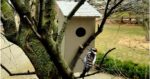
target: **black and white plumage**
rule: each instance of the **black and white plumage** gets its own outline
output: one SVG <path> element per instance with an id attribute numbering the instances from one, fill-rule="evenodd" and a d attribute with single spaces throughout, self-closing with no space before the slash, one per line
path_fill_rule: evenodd
<path id="1" fill-rule="evenodd" d="M 87 66 L 91 67 L 95 64 L 96 58 L 96 52 L 90 52 L 92 51 L 88 52 L 84 59 L 84 66 L 86 67 Z"/>
<path id="2" fill-rule="evenodd" d="M 84 62 L 83 60 L 84 64 L 84 68 L 82 74 L 81 73 L 80 77 L 84 77 L 86 73 L 90 70 L 95 63 L 96 59 L 96 55 L 97 49 L 95 48 L 91 48 L 87 54 L 84 58 Z"/>

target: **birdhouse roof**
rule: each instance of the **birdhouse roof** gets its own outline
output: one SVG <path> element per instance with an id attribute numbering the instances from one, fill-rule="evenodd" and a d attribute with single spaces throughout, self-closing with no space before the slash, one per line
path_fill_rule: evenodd
<path id="1" fill-rule="evenodd" d="M 101 14 L 93 7 L 88 3 L 86 1 L 77 11 L 74 15 L 76 17 L 99 17 L 103 15 Z M 68 16 L 69 14 L 77 4 L 79 2 L 69 1 L 57 1 L 57 4 L 60 9 L 62 12 L 64 16 Z"/>

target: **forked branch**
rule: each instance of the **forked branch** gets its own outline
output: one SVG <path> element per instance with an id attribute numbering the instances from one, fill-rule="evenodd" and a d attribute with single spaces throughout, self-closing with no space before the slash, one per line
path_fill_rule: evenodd
<path id="1" fill-rule="evenodd" d="M 15 73 L 11 73 L 5 66 L 1 64 L 1 67 L 10 75 L 8 76 L 13 76 L 26 75 L 35 75 L 36 73 L 35 72 L 31 72 L 27 71 L 27 72 Z"/>

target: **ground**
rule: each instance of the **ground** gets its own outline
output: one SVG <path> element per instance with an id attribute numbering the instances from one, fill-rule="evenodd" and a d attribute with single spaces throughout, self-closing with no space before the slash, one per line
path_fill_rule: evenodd
<path id="1" fill-rule="evenodd" d="M 4 65 L 9 71 L 13 73 L 17 73 L 22 72 L 20 73 L 24 72 L 31 71 L 29 72 L 35 71 L 32 65 L 31 64 L 31 63 L 23 51 L 15 45 L 9 42 L 0 34 L 0 45 L 1 43 L 0 47 L 1 51 L 0 49 L 0 54 L 1 60 L 0 64 Z M 1 68 L 0 73 L 0 79 L 35 79 L 36 77 L 35 75 L 25 76 L 9 76 L 9 75 L 5 70 Z"/>
<path id="2" fill-rule="evenodd" d="M 118 76 L 114 76 L 110 74 L 106 73 L 99 73 L 97 74 L 83 78 L 86 79 L 125 79 L 125 78 Z M 79 76 L 81 74 L 79 73 L 75 73 L 76 76 Z M 81 78 L 80 78 L 78 79 L 83 79 Z M 90 72 L 89 71 L 89 73 L 90 73 Z"/>
<path id="3" fill-rule="evenodd" d="M 145 40 L 145 31 L 144 31 L 142 26 L 131 24 L 106 24 L 104 28 L 104 29 L 103 33 L 99 35 L 96 39 L 96 40 L 95 44 L 97 49 L 98 49 L 100 53 L 104 53 L 109 49 L 115 47 L 116 47 L 116 50 L 115 50 L 108 55 L 112 57 L 113 57 L 113 58 L 125 61 L 131 60 L 132 61 L 139 64 L 148 64 L 149 60 L 149 44 L 150 44 L 149 42 Z"/>

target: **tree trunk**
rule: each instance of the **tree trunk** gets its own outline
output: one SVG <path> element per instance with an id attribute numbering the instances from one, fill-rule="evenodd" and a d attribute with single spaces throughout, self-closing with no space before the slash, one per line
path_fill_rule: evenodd
<path id="1" fill-rule="evenodd" d="M 18 43 L 19 43 L 18 46 L 21 47 L 30 60 L 35 69 L 36 73 L 36 75 L 37 75 L 39 79 L 58 79 L 59 77 L 58 73 L 55 66 L 51 61 L 50 58 L 47 53 L 45 49 L 38 39 L 34 36 L 32 31 L 28 28 L 22 28 L 21 32 L 19 36 L 19 39 L 17 39 Z M 24 23 L 22 27 L 26 27 Z"/>
<path id="2" fill-rule="evenodd" d="M 123 15 L 121 18 L 121 23 L 124 23 L 123 19 Z"/>
<path id="3" fill-rule="evenodd" d="M 73 76 L 71 71 L 61 56 L 61 52 L 59 52 L 55 42 L 53 39 L 51 29 L 52 25 L 53 27 L 55 17 L 54 10 L 54 4 L 55 6 L 54 0 L 42 0 L 44 1 L 43 4 L 44 10 L 42 7 L 43 16 L 42 14 L 41 26 L 37 29 L 40 29 L 41 33 L 40 33 L 43 38 L 38 38 L 37 33 L 38 32 L 36 28 L 37 28 L 37 24 L 38 24 L 36 19 L 34 20 L 32 19 L 30 10 L 29 6 L 27 7 L 22 1 L 18 0 L 11 0 L 12 4 L 13 4 L 14 8 L 19 15 L 20 19 L 20 22 L 19 31 L 16 31 L 16 29 L 11 29 L 11 32 L 6 30 L 9 30 L 11 26 L 11 24 L 15 24 L 14 20 L 8 16 L 9 13 L 13 13 L 13 11 L 9 12 L 6 9 L 6 7 L 8 7 L 8 9 L 14 10 L 8 4 L 6 0 L 5 1 L 3 0 L 2 15 L 3 13 L 2 21 L 4 25 L 4 29 L 5 31 L 6 37 L 9 41 L 14 43 L 23 49 L 23 50 L 30 60 L 36 71 L 36 75 L 41 79 L 60 79 L 61 77 L 64 79 L 74 79 L 74 76 Z M 14 17 L 14 14 L 12 14 L 11 17 Z M 14 35 L 12 37 L 12 34 L 16 34 Z M 10 21 L 9 22 L 9 23 L 6 22 Z M 38 15 L 37 13 L 36 15 Z M 58 74 L 59 72 L 59 76 Z M 14 26 L 15 28 L 15 25 Z M 6 28 L 7 27 L 9 28 Z"/>
<path id="4" fill-rule="evenodd" d="M 144 20 L 143 23 L 144 29 L 146 33 L 145 36 L 146 41 L 150 41 L 149 35 L 150 31 L 149 21 L 148 18 Z"/>

